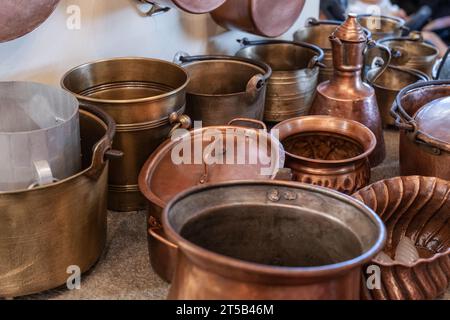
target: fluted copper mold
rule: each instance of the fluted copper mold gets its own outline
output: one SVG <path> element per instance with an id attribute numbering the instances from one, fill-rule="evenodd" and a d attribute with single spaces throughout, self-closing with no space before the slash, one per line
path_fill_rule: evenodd
<path id="1" fill-rule="evenodd" d="M 372 261 L 373 265 L 379 266 L 381 271 L 381 289 L 367 290 L 367 298 L 378 300 L 411 300 L 434 299 L 445 293 L 450 283 L 450 182 L 436 178 L 416 176 L 400 177 L 378 182 L 354 194 L 355 198 L 363 202 L 377 213 L 387 226 L 387 243 L 384 251 L 392 256 L 401 238 L 407 236 L 413 241 L 418 249 L 421 258 L 412 265 L 405 265 L 398 263 L 381 263 Z"/>

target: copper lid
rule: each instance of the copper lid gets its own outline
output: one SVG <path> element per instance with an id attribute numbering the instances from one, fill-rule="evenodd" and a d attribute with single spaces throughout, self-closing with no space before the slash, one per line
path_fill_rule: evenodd
<path id="1" fill-rule="evenodd" d="M 421 133 L 425 134 L 431 138 L 436 140 L 442 143 L 450 144 L 450 129 L 449 125 L 450 121 L 450 97 L 446 97 L 437 99 L 430 102 L 424 106 L 419 110 L 415 116 L 415 121 L 418 129 Z"/>
<path id="2" fill-rule="evenodd" d="M 367 37 L 363 27 L 359 23 L 357 19 L 357 14 L 350 13 L 346 21 L 336 29 L 332 36 L 336 37 L 342 41 L 353 42 L 363 42 L 367 41 Z"/>

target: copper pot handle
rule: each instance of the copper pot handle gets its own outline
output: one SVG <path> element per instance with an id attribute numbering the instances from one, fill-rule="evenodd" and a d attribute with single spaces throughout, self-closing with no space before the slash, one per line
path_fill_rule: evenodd
<path id="1" fill-rule="evenodd" d="M 364 55 L 366 55 L 368 51 L 374 48 L 376 48 L 380 50 L 380 51 L 384 53 L 384 57 L 377 57 L 379 61 L 383 60 L 383 64 L 380 68 L 378 72 L 371 78 L 371 83 L 374 83 L 386 70 L 389 66 L 392 57 L 391 52 L 389 48 L 383 45 L 379 44 L 373 40 L 368 40 L 368 45 L 364 53 Z"/>
<path id="2" fill-rule="evenodd" d="M 171 137 L 177 129 L 190 129 L 192 125 L 192 121 L 189 116 L 188 116 L 184 114 L 180 115 L 176 112 L 172 112 L 174 113 L 170 114 L 169 119 L 170 124 L 174 124 L 174 125 L 170 131 L 168 136 Z"/>
<path id="3" fill-rule="evenodd" d="M 159 222 L 153 217 L 149 217 L 149 226 L 150 226 L 148 230 L 149 234 L 158 241 L 171 248 L 177 250 L 178 246 L 167 239 L 163 237 L 156 232 L 162 230 L 163 228 Z"/>
<path id="4" fill-rule="evenodd" d="M 267 131 L 268 129 L 265 123 L 259 120 L 246 118 L 236 118 L 232 120 L 227 124 L 230 126 L 237 122 L 246 122 L 259 125 L 263 130 Z"/>

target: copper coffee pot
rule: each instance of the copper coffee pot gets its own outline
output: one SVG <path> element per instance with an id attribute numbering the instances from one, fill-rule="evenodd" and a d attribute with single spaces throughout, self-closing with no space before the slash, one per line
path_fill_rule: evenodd
<path id="1" fill-rule="evenodd" d="M 384 54 L 383 59 L 384 65 L 374 77 L 376 79 L 385 71 L 390 61 L 391 56 L 389 50 L 385 47 L 376 44 L 366 36 L 364 30 L 358 22 L 356 14 L 349 14 L 348 19 L 340 26 L 336 30 L 330 37 L 333 53 L 334 74 L 331 80 L 324 82 L 318 86 L 317 93 L 310 111 L 311 115 L 328 115 L 357 121 L 365 125 L 372 130 L 378 141 L 376 149 L 370 158 L 371 166 L 373 167 L 378 165 L 385 159 L 385 146 L 379 109 L 377 103 L 374 89 L 369 85 L 363 82 L 362 77 L 362 71 L 364 64 L 364 57 L 367 50 L 372 47 L 377 46 L 380 52 Z"/>

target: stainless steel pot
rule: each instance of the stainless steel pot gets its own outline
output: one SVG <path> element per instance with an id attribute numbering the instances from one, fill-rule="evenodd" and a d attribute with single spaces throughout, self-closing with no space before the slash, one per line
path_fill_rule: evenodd
<path id="1" fill-rule="evenodd" d="M 405 21 L 400 18 L 388 16 L 365 14 L 361 15 L 358 15 L 358 21 L 362 26 L 370 31 L 372 35 L 372 39 L 376 41 L 389 37 L 401 37 L 404 33 L 408 33 L 410 29 L 405 26 Z"/>
<path id="2" fill-rule="evenodd" d="M 69 267 L 85 272 L 95 264 L 103 250 L 106 240 L 106 235 L 108 156 L 118 153 L 110 151 L 115 130 L 115 123 L 107 114 L 93 107 L 82 106 L 80 110 L 80 124 L 82 143 L 82 171 L 72 176 L 51 185 L 38 187 L 34 189 L 11 192 L 0 192 L 0 297 L 9 298 L 37 293 L 64 285 L 70 276 L 67 272 Z"/>
<path id="3" fill-rule="evenodd" d="M 271 67 L 273 72 L 268 84 L 264 120 L 268 122 L 280 122 L 296 116 L 307 115 L 313 100 L 314 94 L 318 83 L 319 71 L 319 67 L 324 56 L 323 52 L 319 47 L 305 43 L 285 41 L 281 40 L 272 40 L 250 41 L 245 38 L 239 41 L 244 47 L 236 53 L 237 56 L 261 61 L 267 63 Z"/>
<path id="4" fill-rule="evenodd" d="M 78 103 L 75 97 L 63 90 L 38 83 L 24 82 L 0 82 L 0 183 L 0 191 L 12 191 L 50 184 L 69 177 L 79 172 L 81 168 L 81 154 Z"/>
<path id="5" fill-rule="evenodd" d="M 386 237 L 384 225 L 374 212 L 356 200 L 331 190 L 303 184 L 276 182 L 233 182 L 191 189 L 179 195 L 167 205 L 163 215 L 163 227 L 170 240 L 178 246 L 178 262 L 169 295 L 169 299 L 255 299 L 259 300 L 274 299 L 280 300 L 293 299 L 359 299 L 362 266 L 382 249 Z"/>
<path id="6" fill-rule="evenodd" d="M 190 82 L 187 88 L 187 99 L 186 114 L 194 121 L 202 121 L 203 126 L 225 125 L 235 118 L 246 118 L 258 120 L 263 120 L 267 83 L 272 73 L 271 68 L 263 62 L 230 56 L 190 56 L 180 53 L 174 58 L 189 74 Z"/>
<path id="7" fill-rule="evenodd" d="M 138 186 L 138 175 L 141 168 L 150 154 L 167 138 L 174 127 L 190 127 L 190 120 L 182 115 L 185 108 L 185 91 L 189 81 L 188 74 L 177 65 L 161 60 L 141 58 L 118 58 L 109 60 L 103 60 L 82 65 L 71 70 L 64 76 L 61 83 L 63 88 L 76 95 L 82 106 L 97 106 L 113 117 L 117 123 L 117 136 L 114 142 L 114 147 L 124 152 L 123 159 L 111 161 L 109 181 L 109 209 L 117 211 L 133 211 L 147 208 L 147 203 L 140 193 Z"/>

